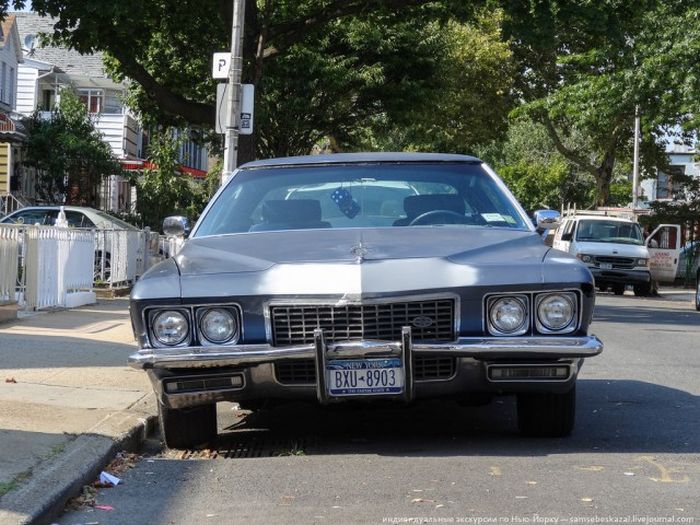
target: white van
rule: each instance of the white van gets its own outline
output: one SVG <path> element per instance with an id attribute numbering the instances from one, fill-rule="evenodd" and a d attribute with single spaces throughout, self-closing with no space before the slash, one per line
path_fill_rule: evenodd
<path id="1" fill-rule="evenodd" d="M 632 219 L 606 215 L 577 214 L 564 217 L 561 225 L 556 231 L 553 242 L 553 248 L 572 254 L 588 266 L 595 279 L 596 286 L 603 292 L 609 288 L 617 295 L 623 295 L 626 285 L 632 285 L 635 295 L 647 296 L 652 288 L 652 281 L 673 281 L 678 260 L 678 252 L 680 241 L 680 227 L 676 225 L 660 225 L 646 240 L 639 224 Z"/>

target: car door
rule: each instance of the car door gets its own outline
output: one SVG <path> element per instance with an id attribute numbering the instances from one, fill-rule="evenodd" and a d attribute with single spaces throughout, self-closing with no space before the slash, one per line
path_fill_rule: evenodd
<path id="1" fill-rule="evenodd" d="M 659 282 L 673 282 L 676 276 L 680 251 L 681 237 L 680 225 L 666 224 L 662 224 L 657 227 L 647 238 L 645 242 L 650 256 L 649 265 L 652 278 Z"/>
<path id="2" fill-rule="evenodd" d="M 576 221 L 575 219 L 567 219 L 561 227 L 557 230 L 553 244 L 553 248 L 569 253 L 571 248 Z"/>

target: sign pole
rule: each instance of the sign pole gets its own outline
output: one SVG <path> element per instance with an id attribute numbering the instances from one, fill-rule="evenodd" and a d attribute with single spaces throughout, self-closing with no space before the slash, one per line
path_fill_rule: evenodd
<path id="1" fill-rule="evenodd" d="M 632 209 L 637 209 L 639 201 L 639 151 L 640 143 L 639 145 L 640 137 L 640 121 L 639 106 L 635 106 L 634 133 L 633 164 L 632 205 Z"/>
<path id="2" fill-rule="evenodd" d="M 224 145 L 224 164 L 221 179 L 222 185 L 226 183 L 237 166 L 239 128 L 241 95 L 242 57 L 243 38 L 244 34 L 243 30 L 245 15 L 245 0 L 233 0 L 233 13 L 230 66 L 228 77 L 229 86 L 227 99 L 228 107 L 226 118 L 226 125 Z"/>

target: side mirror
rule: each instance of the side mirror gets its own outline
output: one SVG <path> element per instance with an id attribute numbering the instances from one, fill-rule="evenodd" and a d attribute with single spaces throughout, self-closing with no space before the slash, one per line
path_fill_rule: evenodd
<path id="1" fill-rule="evenodd" d="M 552 229 L 556 229 L 560 225 L 560 221 L 561 217 L 559 212 L 555 210 L 539 210 L 534 213 L 534 217 L 536 226 L 539 231 Z"/>
<path id="2" fill-rule="evenodd" d="M 165 218 L 163 224 L 163 232 L 168 237 L 185 237 L 189 235 L 190 229 L 189 220 L 184 216 L 171 216 Z"/>

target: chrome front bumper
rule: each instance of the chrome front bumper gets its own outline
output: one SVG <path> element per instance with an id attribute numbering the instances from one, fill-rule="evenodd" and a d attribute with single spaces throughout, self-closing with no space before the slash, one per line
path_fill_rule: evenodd
<path id="1" fill-rule="evenodd" d="M 288 347 L 276 347 L 266 344 L 243 344 L 232 347 L 198 347 L 143 349 L 129 356 L 129 365 L 138 369 L 157 369 L 205 368 L 231 366 L 250 366 L 293 359 L 315 359 L 322 364 L 322 359 L 336 359 L 393 355 L 404 358 L 408 355 L 442 357 L 467 357 L 486 360 L 509 359 L 533 359 L 582 358 L 595 356 L 602 352 L 603 344 L 596 336 L 570 337 L 543 336 L 531 337 L 465 337 L 451 343 L 412 343 L 410 335 L 410 328 L 404 328 L 401 342 L 365 340 L 330 343 L 324 342 L 322 330 L 315 330 L 315 343 Z"/>

